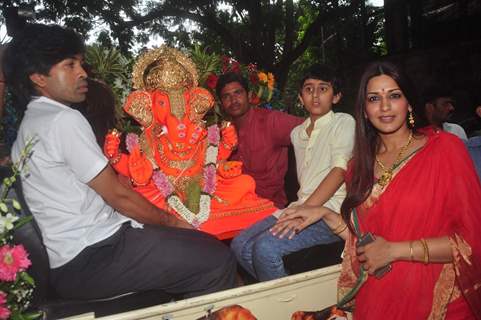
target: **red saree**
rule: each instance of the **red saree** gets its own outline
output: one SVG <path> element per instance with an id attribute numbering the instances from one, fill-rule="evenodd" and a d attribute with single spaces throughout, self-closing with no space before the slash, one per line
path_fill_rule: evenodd
<path id="1" fill-rule="evenodd" d="M 369 276 L 355 297 L 354 319 L 472 319 L 481 317 L 481 187 L 471 160 L 462 142 L 455 136 L 442 132 L 427 131 L 428 140 L 425 146 L 419 151 L 401 168 L 392 181 L 369 208 L 362 206 L 358 208 L 360 227 L 361 231 L 379 235 L 390 241 L 405 241 L 447 236 L 451 239 L 454 262 L 447 264 L 427 264 L 403 261 L 397 261 L 392 264 L 392 271 L 380 279 Z M 355 253 L 355 240 L 353 236 L 346 243 L 345 255 L 339 285 L 340 299 L 352 286 L 359 272 L 359 266 Z"/>

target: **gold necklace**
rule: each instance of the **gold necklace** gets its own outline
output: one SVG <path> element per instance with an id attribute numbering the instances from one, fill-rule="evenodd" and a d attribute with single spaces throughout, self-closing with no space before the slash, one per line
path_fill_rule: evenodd
<path id="1" fill-rule="evenodd" d="M 394 170 L 400 165 L 403 160 L 401 159 L 403 155 L 412 142 L 413 134 L 411 130 L 407 143 L 401 148 L 401 149 L 396 159 L 390 168 L 386 168 L 386 166 L 379 160 L 377 156 L 375 157 L 376 162 L 383 171 L 383 172 L 377 182 L 380 186 L 384 188 L 392 179 Z"/>

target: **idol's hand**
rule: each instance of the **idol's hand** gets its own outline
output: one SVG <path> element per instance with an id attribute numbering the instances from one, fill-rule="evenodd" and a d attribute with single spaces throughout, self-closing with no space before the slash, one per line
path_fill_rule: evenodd
<path id="1" fill-rule="evenodd" d="M 110 161 L 111 158 L 112 159 L 116 158 L 119 156 L 120 134 L 117 130 L 113 129 L 107 134 L 105 138 L 104 149 L 104 153 Z"/>
<path id="2" fill-rule="evenodd" d="M 383 238 L 379 236 L 375 236 L 375 240 L 372 242 L 363 246 L 359 246 L 357 249 L 357 257 L 363 268 L 365 270 L 371 275 L 373 275 L 375 271 L 389 264 L 394 261 L 393 251 L 393 243 L 387 241 Z"/>
<path id="3" fill-rule="evenodd" d="M 230 149 L 234 148 L 237 144 L 238 143 L 238 139 L 235 127 L 233 125 L 229 125 L 227 126 L 221 130 L 222 140 L 224 144 L 229 145 Z"/>
<path id="4" fill-rule="evenodd" d="M 152 165 L 145 155 L 145 154 L 141 153 L 138 147 L 135 147 L 131 152 L 128 163 L 130 175 L 133 181 L 137 185 L 142 186 L 148 184 L 151 178 L 153 173 L 153 169 Z"/>
<path id="5" fill-rule="evenodd" d="M 220 176 L 226 179 L 236 177 L 242 174 L 242 162 L 238 161 L 221 161 L 219 164 L 217 171 Z"/>

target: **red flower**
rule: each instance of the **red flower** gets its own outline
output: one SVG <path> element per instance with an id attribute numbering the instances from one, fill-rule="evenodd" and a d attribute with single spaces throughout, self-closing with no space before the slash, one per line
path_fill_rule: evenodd
<path id="1" fill-rule="evenodd" d="M 234 60 L 235 61 L 232 61 L 231 67 L 231 71 L 235 73 L 240 73 L 241 69 L 240 67 L 240 63 L 239 62 Z"/>
<path id="2" fill-rule="evenodd" d="M 257 85 L 259 81 L 258 76 L 256 71 L 255 73 L 251 73 L 249 76 L 249 79 L 250 81 L 253 85 Z"/>
<path id="3" fill-rule="evenodd" d="M 221 57 L 222 62 L 225 66 L 225 64 L 229 64 L 230 63 L 230 59 L 232 58 L 229 57 L 224 55 L 224 56 Z"/>
<path id="4" fill-rule="evenodd" d="M 255 106 L 256 106 L 260 103 L 260 99 L 257 95 L 256 93 L 251 92 L 249 96 L 249 103 Z"/>
<path id="5" fill-rule="evenodd" d="M 15 281 L 17 273 L 23 271 L 31 265 L 31 263 L 27 256 L 27 253 L 22 244 L 11 247 L 9 245 L 5 245 L 0 248 L 0 281 Z"/>
<path id="6" fill-rule="evenodd" d="M 212 73 L 212 74 L 209 75 L 206 80 L 206 84 L 209 88 L 214 89 L 216 88 L 217 83 L 218 79 L 217 75 L 216 75 Z"/>
<path id="7" fill-rule="evenodd" d="M 231 59 L 232 58 L 230 58 L 226 56 L 222 56 L 221 58 L 222 62 L 222 73 L 226 73 L 228 71 Z"/>

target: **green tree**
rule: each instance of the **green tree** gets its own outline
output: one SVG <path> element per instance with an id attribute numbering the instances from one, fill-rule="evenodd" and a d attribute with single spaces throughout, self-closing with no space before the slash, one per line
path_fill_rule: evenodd
<path id="1" fill-rule="evenodd" d="M 298 1 L 288 0 L 186 0 L 182 1 L 174 0 L 155 1 L 151 0 L 118 0 L 100 1 L 78 0 L 23 0 L 24 3 L 37 3 L 37 19 L 58 22 L 74 28 L 85 35 L 97 23 L 107 24 L 109 35 L 113 38 L 123 54 L 130 52 L 134 43 L 145 43 L 153 33 L 160 35 L 170 44 L 190 49 L 194 43 L 207 44 L 212 52 L 228 54 L 242 63 L 256 63 L 262 69 L 272 71 L 276 76 L 279 87 L 283 89 L 287 82 L 289 71 L 294 62 L 305 53 L 308 48 L 316 45 L 322 30 L 330 30 L 342 26 L 339 22 L 355 15 L 363 1 L 302 0 Z M 102 40 L 105 44 L 105 32 Z"/>

